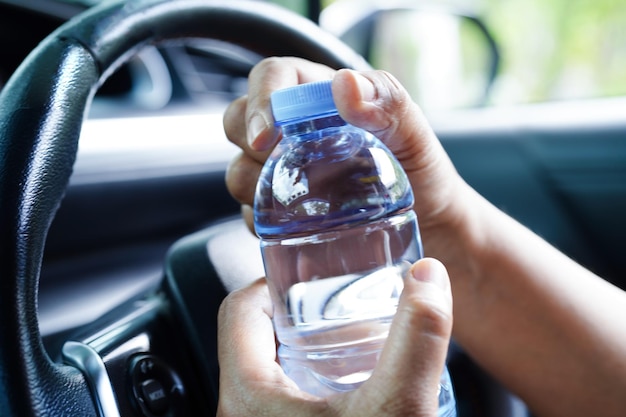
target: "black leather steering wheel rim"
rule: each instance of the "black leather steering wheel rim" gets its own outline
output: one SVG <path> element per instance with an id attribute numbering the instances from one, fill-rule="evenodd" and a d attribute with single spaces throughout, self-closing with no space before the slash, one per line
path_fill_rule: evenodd
<path id="1" fill-rule="evenodd" d="M 144 46 L 180 38 L 210 38 L 234 43 L 265 56 L 298 56 L 335 67 L 370 68 L 364 60 L 344 44 L 305 19 L 270 4 L 255 1 L 140 0 L 131 2 L 117 1 L 94 8 L 65 24 L 47 38 L 31 53 L 5 86 L 0 97 L 0 263 L 0 416 L 67 416 L 98 415 L 99 411 L 84 377 L 77 368 L 52 362 L 44 349 L 38 327 L 37 310 L 38 283 L 47 232 L 67 187 L 76 155 L 82 123 L 93 95 L 111 73 Z"/>

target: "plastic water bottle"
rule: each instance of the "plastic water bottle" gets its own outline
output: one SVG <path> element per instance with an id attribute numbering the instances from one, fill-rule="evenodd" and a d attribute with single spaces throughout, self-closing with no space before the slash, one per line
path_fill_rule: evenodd
<path id="1" fill-rule="evenodd" d="M 276 125 L 281 128 L 283 137 L 265 163 L 256 190 L 254 207 L 256 232 L 261 239 L 261 250 L 274 308 L 273 322 L 279 343 L 278 356 L 285 373 L 304 391 L 320 396 L 353 390 L 369 378 L 382 350 L 403 286 L 403 280 L 411 264 L 423 256 L 416 214 L 412 209 L 414 199 L 408 179 L 400 164 L 382 142 L 367 132 L 348 124 L 339 116 L 332 97 L 330 81 L 305 84 L 274 92 L 271 101 Z M 447 368 L 442 373 L 439 395 L 440 416 L 456 416 L 455 399 Z"/>

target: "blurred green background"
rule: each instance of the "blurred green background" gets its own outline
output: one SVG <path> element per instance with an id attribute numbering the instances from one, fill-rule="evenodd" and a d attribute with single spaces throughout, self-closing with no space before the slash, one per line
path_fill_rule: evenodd
<path id="1" fill-rule="evenodd" d="M 626 2 L 622 0 L 482 0 L 478 11 L 492 31 L 500 47 L 502 55 L 502 69 L 492 99 L 493 103 L 519 103 L 626 95 Z"/>
<path id="2" fill-rule="evenodd" d="M 467 10 L 481 18 L 490 30 L 499 47 L 501 57 L 500 68 L 486 105 L 505 105 L 618 96 L 626 96 L 626 1 L 622 0 L 428 0 L 401 1 L 387 0 L 377 2 L 383 6 L 408 4 L 424 6 L 435 5 L 453 6 L 461 10 Z M 303 14 L 307 12 L 307 0 L 278 0 L 277 2 Z M 321 8 L 346 0 L 321 0 Z M 376 2 L 376 0 L 362 0 L 362 4 Z"/>

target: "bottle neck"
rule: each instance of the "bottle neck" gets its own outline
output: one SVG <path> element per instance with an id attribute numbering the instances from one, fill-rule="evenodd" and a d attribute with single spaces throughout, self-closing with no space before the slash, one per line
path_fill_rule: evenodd
<path id="1" fill-rule="evenodd" d="M 311 119 L 303 119 L 293 120 L 280 125 L 284 136 L 304 135 L 313 132 L 328 128 L 345 126 L 347 123 L 337 114 L 330 115 L 326 115 L 322 117 Z"/>

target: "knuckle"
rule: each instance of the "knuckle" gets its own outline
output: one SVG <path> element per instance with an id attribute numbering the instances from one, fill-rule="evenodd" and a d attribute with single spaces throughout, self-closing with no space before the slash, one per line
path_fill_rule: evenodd
<path id="1" fill-rule="evenodd" d="M 241 203 L 250 203 L 253 199 L 255 186 L 258 179 L 259 171 L 256 166 L 257 164 L 252 162 L 249 157 L 242 153 L 232 159 L 227 168 L 226 175 L 226 187 L 231 196 Z"/>
<path id="2" fill-rule="evenodd" d="M 411 326 L 421 329 L 422 334 L 446 338 L 450 336 L 452 325 L 452 314 L 451 310 L 443 299 L 415 297 L 410 304 L 406 307 L 411 318 Z"/>
<path id="3" fill-rule="evenodd" d="M 250 73 L 250 77 L 254 78 L 255 77 L 264 74 L 269 73 L 278 68 L 281 68 L 284 64 L 284 59 L 280 57 L 273 56 L 271 57 L 267 57 L 263 59 L 255 65 L 252 69 Z"/>
<path id="4" fill-rule="evenodd" d="M 226 138 L 231 142 L 237 145 L 240 141 L 243 134 L 241 127 L 246 125 L 242 121 L 242 115 L 244 114 L 247 107 L 247 96 L 242 96 L 232 101 L 228 106 L 223 115 L 223 125 Z"/>

